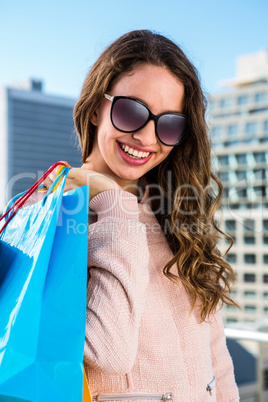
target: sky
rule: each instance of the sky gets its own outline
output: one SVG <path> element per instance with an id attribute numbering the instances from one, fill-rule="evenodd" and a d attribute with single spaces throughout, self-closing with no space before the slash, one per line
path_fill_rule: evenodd
<path id="1" fill-rule="evenodd" d="M 0 5 L 0 87 L 29 78 L 41 79 L 44 83 L 44 92 L 78 98 L 84 80 L 88 71 L 101 52 L 116 38 L 129 31 L 136 29 L 150 29 L 166 36 L 178 44 L 197 68 L 199 72 L 203 89 L 208 96 L 221 90 L 221 81 L 234 78 L 236 74 L 236 58 L 240 55 L 257 52 L 261 50 L 268 50 L 268 0 L 111 0 L 72 0 L 48 0 L 44 1 L 20 0 L 7 1 L 1 0 Z"/>

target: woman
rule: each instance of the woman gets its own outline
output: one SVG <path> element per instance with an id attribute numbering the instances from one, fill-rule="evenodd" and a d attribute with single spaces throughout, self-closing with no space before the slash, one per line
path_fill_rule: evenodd
<path id="1" fill-rule="evenodd" d="M 210 147 L 205 120 L 205 102 L 196 70 L 178 46 L 165 37 L 146 30 L 128 32 L 115 41 L 103 52 L 89 72 L 74 110 L 74 119 L 82 151 L 83 167 L 71 169 L 66 182 L 66 191 L 90 183 L 90 195 L 87 320 L 84 363 L 91 394 L 96 400 L 171 399 L 176 402 L 183 401 L 239 401 L 230 355 L 227 350 L 219 304 L 236 305 L 229 296 L 230 282 L 234 280 L 234 271 L 225 261 L 216 246 L 220 231 L 215 223 L 214 216 L 222 195 L 222 185 L 211 171 L 210 160 Z M 218 195 L 213 193 L 212 180 L 219 190 Z M 55 173 L 49 178 L 54 181 Z"/>

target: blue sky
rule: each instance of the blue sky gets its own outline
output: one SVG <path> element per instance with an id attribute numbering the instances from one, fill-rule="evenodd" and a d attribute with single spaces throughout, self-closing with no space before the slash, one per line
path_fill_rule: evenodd
<path id="1" fill-rule="evenodd" d="M 268 0 L 137 0 L 112 0 L 90 1 L 48 0 L 44 1 L 14 0 L 9 2 L 4 0 L 0 6 L 0 86 L 7 86 L 10 82 L 19 81 L 30 77 L 44 79 L 45 92 L 77 98 L 88 70 L 102 50 L 117 37 L 133 29 L 152 29 L 171 38 L 179 44 L 200 72 L 202 85 L 207 95 L 219 91 L 219 82 L 224 79 L 234 78 L 236 56 L 268 49 Z"/>

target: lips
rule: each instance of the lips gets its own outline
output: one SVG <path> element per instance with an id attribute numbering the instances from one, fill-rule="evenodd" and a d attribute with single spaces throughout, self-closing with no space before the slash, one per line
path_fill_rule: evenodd
<path id="1" fill-rule="evenodd" d="M 142 155 L 142 156 L 139 155 L 140 151 L 137 151 L 136 149 L 128 147 L 128 150 L 127 149 L 126 151 L 126 146 L 120 143 L 119 144 L 119 145 L 124 152 L 129 156 L 131 157 L 133 156 L 133 159 L 145 159 L 143 158 L 150 156 L 147 154 L 151 154 L 149 152 L 144 152 L 144 153 L 142 152 L 143 155 L 145 153 L 145 155 L 147 156 Z M 131 149 L 135 150 L 134 151 L 134 154 L 132 154 L 132 152 L 128 151 Z M 136 150 L 137 155 L 134 155 Z"/>
<path id="2" fill-rule="evenodd" d="M 142 148 L 129 143 L 125 143 L 117 141 L 119 144 L 123 145 L 127 146 L 126 145 L 135 150 L 137 150 L 137 152 L 147 152 L 154 153 L 155 151 L 148 149 Z"/>
<path id="3" fill-rule="evenodd" d="M 121 158 L 125 162 L 128 164 L 136 166 L 139 166 L 144 164 L 148 162 L 151 158 L 153 154 L 152 152 L 148 157 L 147 157 L 139 159 L 132 158 L 125 153 L 121 148 L 118 141 L 116 141 L 119 154 Z"/>

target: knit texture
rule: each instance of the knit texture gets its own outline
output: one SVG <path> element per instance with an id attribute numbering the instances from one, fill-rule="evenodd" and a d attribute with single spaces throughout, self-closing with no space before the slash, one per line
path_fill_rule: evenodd
<path id="1" fill-rule="evenodd" d="M 122 190 L 107 190 L 93 197 L 90 202 L 87 318 L 84 363 L 89 386 L 93 396 L 105 394 L 135 392 L 164 394 L 172 391 L 172 401 L 179 402 L 183 401 L 192 402 L 215 401 L 222 402 L 239 401 L 238 390 L 234 379 L 233 366 L 227 347 L 221 315 L 219 310 L 205 322 L 200 323 L 197 304 L 190 316 L 191 304 L 183 285 L 177 286 L 163 274 L 163 267 L 174 256 L 151 209 L 148 186 L 140 203 L 136 196 Z M 212 380 L 215 375 L 216 382 L 211 394 L 205 389 Z M 175 264 L 171 271 L 176 274 Z"/>
<path id="2" fill-rule="evenodd" d="M 140 202 L 136 196 L 122 190 L 108 190 L 98 194 L 90 200 L 88 266 L 86 334 L 84 354 L 84 365 L 92 396 L 114 393 L 142 393 L 163 394 L 172 392 L 172 402 L 202 402 L 209 401 L 226 402 L 239 401 L 238 391 L 234 377 L 232 361 L 226 346 L 226 341 L 220 310 L 211 316 L 206 322 L 200 323 L 197 304 L 190 316 L 191 304 L 183 285 L 177 286 L 163 274 L 163 267 L 174 256 L 151 209 L 148 185 Z M 32 195 L 25 205 L 30 205 L 42 199 L 45 193 L 41 192 Z M 216 381 L 211 394 L 205 389 L 215 375 Z M 172 266 L 172 272 L 176 275 L 176 267 Z"/>

